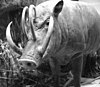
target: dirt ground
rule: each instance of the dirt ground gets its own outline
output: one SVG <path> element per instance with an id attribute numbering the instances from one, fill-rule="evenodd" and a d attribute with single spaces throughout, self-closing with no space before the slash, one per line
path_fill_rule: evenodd
<path id="1" fill-rule="evenodd" d="M 96 80 L 89 84 L 83 85 L 80 87 L 100 87 L 100 79 L 99 79 L 97 80 Z"/>

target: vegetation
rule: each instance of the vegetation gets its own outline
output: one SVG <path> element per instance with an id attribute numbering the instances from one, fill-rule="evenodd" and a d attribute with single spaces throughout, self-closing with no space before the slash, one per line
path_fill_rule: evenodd
<path id="1" fill-rule="evenodd" d="M 0 87 L 53 87 L 54 81 L 53 77 L 52 76 L 50 67 L 48 62 L 43 63 L 38 69 L 37 71 L 26 71 L 22 68 L 19 65 L 17 59 L 20 58 L 20 55 L 17 54 L 11 49 L 6 41 L 2 41 L 0 38 Z M 92 57 L 87 57 L 87 60 L 85 60 L 85 63 L 83 71 L 83 77 L 90 78 L 94 78 L 99 76 L 100 74 L 100 70 L 99 65 L 96 65 L 97 61 L 96 63 L 96 59 L 93 55 Z M 60 83 L 61 87 L 65 84 L 68 79 L 72 78 L 70 74 L 69 73 L 70 69 L 71 71 L 71 65 L 69 64 L 65 66 L 61 66 L 61 72 L 63 73 L 65 73 L 60 76 Z"/>

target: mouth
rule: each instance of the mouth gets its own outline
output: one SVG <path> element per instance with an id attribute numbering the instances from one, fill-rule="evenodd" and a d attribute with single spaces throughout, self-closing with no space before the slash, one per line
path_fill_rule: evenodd
<path id="1" fill-rule="evenodd" d="M 39 66 L 41 62 L 41 58 L 39 54 L 34 54 L 37 56 L 33 56 L 29 55 L 23 56 L 18 60 L 21 67 L 24 67 L 25 69 L 32 70 L 36 70 L 38 66 Z"/>

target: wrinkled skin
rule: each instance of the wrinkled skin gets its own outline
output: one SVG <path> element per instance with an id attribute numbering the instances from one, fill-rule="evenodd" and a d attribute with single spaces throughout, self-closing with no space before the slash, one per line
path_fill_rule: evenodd
<path id="1" fill-rule="evenodd" d="M 72 71 L 74 82 L 74 86 L 76 87 L 80 87 L 80 80 L 82 65 L 82 58 L 83 54 L 87 54 L 93 52 L 94 52 L 98 49 L 100 41 L 100 17 L 97 12 L 91 5 L 87 5 L 86 3 L 70 1 L 63 0 L 65 1 L 59 0 L 51 1 L 53 0 L 42 3 L 35 7 L 35 10 L 33 10 L 33 14 L 35 14 L 35 16 L 31 16 L 31 18 L 29 14 L 30 25 L 28 28 L 30 31 L 27 33 L 29 37 L 28 36 L 29 40 L 23 51 L 23 53 L 20 60 L 19 61 L 22 67 L 29 70 L 36 69 L 41 63 L 44 59 L 48 59 L 50 60 L 50 64 L 53 72 L 54 78 L 56 82 L 54 87 L 59 87 L 59 65 L 61 64 L 63 65 L 69 63 L 67 62 L 71 62 L 72 64 Z M 50 20 L 50 18 L 54 20 L 53 21 L 48 23 L 48 20 Z M 32 30 L 29 29 L 33 29 L 35 31 L 33 31 L 35 35 L 32 34 Z M 49 36 L 49 31 L 52 30 L 53 30 L 50 35 Z M 53 28 L 49 28 L 52 27 L 48 25 L 52 24 L 51 25 L 53 24 Z"/>

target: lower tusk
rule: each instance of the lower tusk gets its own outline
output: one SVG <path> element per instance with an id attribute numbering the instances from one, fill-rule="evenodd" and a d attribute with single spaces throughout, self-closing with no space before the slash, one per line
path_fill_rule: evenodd
<path id="1" fill-rule="evenodd" d="M 16 52 L 21 55 L 22 55 L 22 49 L 21 49 L 17 46 L 15 44 L 12 39 L 11 34 L 10 30 L 11 31 L 10 27 L 12 23 L 13 22 L 10 22 L 7 27 L 6 32 L 6 36 L 7 40 L 10 45 L 14 50 Z"/>

